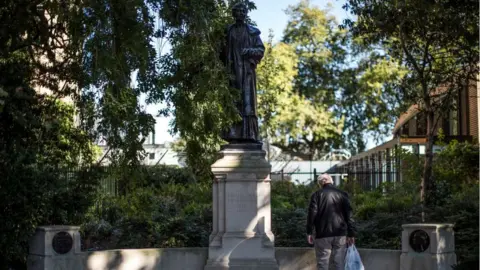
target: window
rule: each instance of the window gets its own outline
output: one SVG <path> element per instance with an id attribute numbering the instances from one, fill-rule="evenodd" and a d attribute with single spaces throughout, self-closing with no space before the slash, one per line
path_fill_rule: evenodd
<path id="1" fill-rule="evenodd" d="M 409 121 L 403 125 L 401 135 L 405 135 L 407 136 L 411 135 L 409 133 Z"/>
<path id="2" fill-rule="evenodd" d="M 416 134 L 417 136 L 426 135 L 426 130 L 427 124 L 425 114 L 424 112 L 417 114 L 415 118 L 416 118 Z"/>
<path id="3" fill-rule="evenodd" d="M 419 149 L 417 150 L 419 150 L 419 154 L 421 155 L 425 155 L 426 146 L 424 145 L 419 145 Z"/>
<path id="4" fill-rule="evenodd" d="M 448 118 L 449 124 L 449 135 L 455 136 L 458 135 L 458 109 L 456 106 L 456 100 L 454 100 L 454 107 L 450 110 L 449 115 L 449 120 Z"/>
<path id="5" fill-rule="evenodd" d="M 149 153 L 149 159 L 151 160 L 155 159 L 155 153 Z"/>
<path id="6" fill-rule="evenodd" d="M 403 145 L 401 146 L 403 150 L 407 151 L 409 153 L 413 153 L 414 151 L 413 145 Z"/>

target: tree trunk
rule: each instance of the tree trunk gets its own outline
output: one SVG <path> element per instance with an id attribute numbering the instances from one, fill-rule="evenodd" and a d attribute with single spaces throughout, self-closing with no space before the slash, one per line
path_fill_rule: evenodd
<path id="1" fill-rule="evenodd" d="M 427 123 L 426 136 L 427 140 L 426 144 L 424 165 L 423 170 L 423 175 L 421 187 L 421 201 L 423 207 L 428 206 L 432 201 L 432 197 L 433 181 L 432 176 L 433 154 L 434 132 L 434 113 L 431 109 L 427 109 L 426 112 Z M 422 213 L 422 219 L 424 219 L 424 213 Z"/>

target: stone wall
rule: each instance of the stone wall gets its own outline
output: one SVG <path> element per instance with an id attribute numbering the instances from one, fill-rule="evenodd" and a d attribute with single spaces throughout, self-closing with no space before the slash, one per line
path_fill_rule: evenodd
<path id="1" fill-rule="evenodd" d="M 86 253 L 84 259 L 85 270 L 134 270 L 173 269 L 196 270 L 200 270 L 204 268 L 208 254 L 208 248 L 167 248 L 165 249 L 133 249 L 111 250 Z"/>
<path id="2" fill-rule="evenodd" d="M 55 264 L 55 270 L 68 270 L 72 269 L 81 270 L 165 270 L 173 269 L 192 270 L 203 270 L 208 256 L 208 248 L 167 248 L 165 249 L 128 249 L 78 253 L 76 257 L 69 260 L 62 260 L 58 255 L 56 261 L 63 262 L 59 264 Z M 315 270 L 315 256 L 313 248 L 283 248 L 277 247 L 275 254 L 280 270 Z M 359 249 L 365 268 L 369 270 L 399 270 L 401 250 L 389 250 Z"/>

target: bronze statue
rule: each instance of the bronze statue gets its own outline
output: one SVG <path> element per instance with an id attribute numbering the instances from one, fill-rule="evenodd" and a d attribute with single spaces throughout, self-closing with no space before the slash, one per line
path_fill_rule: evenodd
<path id="1" fill-rule="evenodd" d="M 233 6 L 232 10 L 232 14 L 236 22 L 227 27 L 226 42 L 221 54 L 221 59 L 229 70 L 231 74 L 230 82 L 230 86 L 241 90 L 241 99 L 234 102 L 242 119 L 240 122 L 235 123 L 223 134 L 222 138 L 230 143 L 258 143 L 258 136 L 259 132 L 256 105 L 256 75 L 255 71 L 256 67 L 263 57 L 265 48 L 261 39 L 259 29 L 245 22 L 247 14 L 247 8 L 242 2 Z"/>

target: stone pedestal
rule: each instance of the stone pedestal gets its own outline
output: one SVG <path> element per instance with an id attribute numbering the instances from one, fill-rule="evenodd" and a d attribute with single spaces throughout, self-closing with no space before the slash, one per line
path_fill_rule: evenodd
<path id="1" fill-rule="evenodd" d="M 426 270 L 450 270 L 457 263 L 455 251 L 455 246 L 453 226 L 452 224 L 407 224 L 402 226 L 403 227 L 402 238 L 402 253 L 400 259 L 400 270 L 415 270 L 419 269 Z"/>
<path id="2" fill-rule="evenodd" d="M 229 269 L 248 270 L 259 269 L 278 270 L 278 265 L 275 258 L 274 237 L 271 231 L 270 182 L 269 177 L 271 166 L 265 159 L 265 152 L 261 148 L 261 144 L 231 144 L 224 147 L 220 152 L 221 157 L 211 167 L 215 178 L 213 186 L 213 228 L 210 239 L 208 259 L 204 270 L 223 270 Z"/>
<path id="3" fill-rule="evenodd" d="M 37 228 L 35 234 L 31 239 L 29 245 L 29 253 L 27 263 L 27 270 L 42 270 L 59 269 L 84 270 L 83 257 L 77 255 L 81 253 L 81 239 L 79 231 L 80 227 L 76 226 L 43 226 Z"/>

